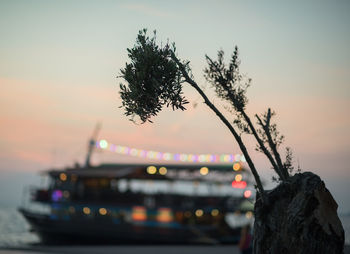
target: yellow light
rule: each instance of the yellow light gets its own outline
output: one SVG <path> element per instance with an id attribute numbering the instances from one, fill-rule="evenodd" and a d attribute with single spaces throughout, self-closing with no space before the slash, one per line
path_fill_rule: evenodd
<path id="1" fill-rule="evenodd" d="M 86 207 L 83 208 L 83 213 L 87 215 L 91 213 L 91 212 L 90 208 Z"/>
<path id="2" fill-rule="evenodd" d="M 66 181 L 67 179 L 67 175 L 65 173 L 61 173 L 59 176 L 60 180 L 62 181 Z"/>
<path id="3" fill-rule="evenodd" d="M 217 216 L 219 214 L 219 210 L 217 209 L 213 209 L 211 212 L 212 217 L 213 216 Z"/>
<path id="4" fill-rule="evenodd" d="M 240 182 L 242 179 L 242 175 L 241 174 L 237 174 L 235 177 L 236 182 Z"/>
<path id="5" fill-rule="evenodd" d="M 99 212 L 101 215 L 106 215 L 107 214 L 107 210 L 105 208 L 101 208 L 100 207 Z"/>
<path id="6" fill-rule="evenodd" d="M 202 167 L 200 170 L 200 174 L 204 176 L 205 174 L 206 176 L 209 172 L 209 169 L 206 167 Z"/>
<path id="7" fill-rule="evenodd" d="M 150 174 L 156 174 L 157 170 L 158 169 L 154 166 L 151 166 L 147 167 L 147 173 Z"/>
<path id="8" fill-rule="evenodd" d="M 171 210 L 172 209 L 166 208 L 159 208 L 158 210 L 157 221 L 164 223 L 168 223 L 172 221 L 173 219 L 173 214 Z"/>
<path id="9" fill-rule="evenodd" d="M 248 213 L 247 211 L 245 215 L 247 219 L 249 219 L 253 217 L 253 213 L 250 211 L 248 211 Z"/>
<path id="10" fill-rule="evenodd" d="M 195 215 L 198 217 L 204 216 L 203 215 L 204 213 L 202 209 L 198 209 L 195 211 Z"/>
<path id="11" fill-rule="evenodd" d="M 234 163 L 233 167 L 234 171 L 238 171 L 242 168 L 241 167 L 240 163 Z"/>
<path id="12" fill-rule="evenodd" d="M 162 175 L 166 175 L 167 174 L 167 170 L 166 167 L 163 167 L 159 168 L 159 173 Z"/>

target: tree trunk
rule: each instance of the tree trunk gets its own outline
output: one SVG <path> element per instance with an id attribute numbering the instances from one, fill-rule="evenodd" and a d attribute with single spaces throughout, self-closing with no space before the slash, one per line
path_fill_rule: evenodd
<path id="1" fill-rule="evenodd" d="M 290 178 L 288 182 L 283 182 L 271 191 L 267 192 L 268 204 L 263 204 L 258 196 L 255 206 L 255 216 L 253 245 L 255 254 L 263 254 L 267 253 L 276 254 L 313 254 L 311 253 L 324 254 L 343 253 L 344 245 L 344 230 L 337 214 L 337 204 L 323 182 L 320 177 L 310 172 L 297 174 Z"/>

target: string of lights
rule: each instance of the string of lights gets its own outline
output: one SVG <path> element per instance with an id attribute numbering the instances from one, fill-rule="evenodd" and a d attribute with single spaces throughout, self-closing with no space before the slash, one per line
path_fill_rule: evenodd
<path id="1" fill-rule="evenodd" d="M 112 152 L 124 155 L 128 155 L 136 157 L 144 158 L 161 160 L 170 161 L 187 162 L 198 163 L 224 163 L 245 162 L 244 156 L 239 154 L 234 155 L 232 154 L 196 154 L 178 153 L 160 152 L 156 151 L 133 148 L 126 146 L 112 144 L 103 139 L 96 142 L 96 148 L 104 150 L 108 150 Z"/>

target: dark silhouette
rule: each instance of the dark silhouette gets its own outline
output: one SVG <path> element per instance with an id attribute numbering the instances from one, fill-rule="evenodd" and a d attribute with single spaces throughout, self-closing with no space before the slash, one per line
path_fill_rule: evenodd
<path id="1" fill-rule="evenodd" d="M 204 71 L 206 79 L 213 87 L 218 97 L 227 103 L 229 112 L 235 117 L 232 122 L 227 119 L 208 98 L 192 76 L 188 61 L 182 61 L 177 57 L 175 44 L 166 43 L 163 47 L 156 44 L 156 32 L 151 39 L 147 34 L 147 30 L 145 29 L 138 34 L 135 46 L 127 51 L 131 61 L 121 71 L 121 77 L 126 83 L 120 84 L 120 93 L 125 114 L 135 121 L 135 116 L 139 117 L 142 122 L 148 121 L 162 110 L 163 106 L 184 110 L 187 101 L 182 94 L 182 85 L 186 83 L 192 86 L 201 96 L 206 104 L 219 118 L 231 132 L 238 144 L 256 181 L 257 197 L 255 208 L 256 217 L 254 227 L 254 253 L 341 253 L 344 245 L 344 232 L 340 221 L 337 215 L 337 205 L 322 181 L 311 173 L 297 174 L 290 176 L 293 170 L 291 149 L 286 147 L 285 159 L 280 155 L 279 150 L 284 138 L 279 132 L 276 125 L 271 121 L 275 114 L 269 107 L 263 115 L 255 115 L 257 122 L 255 126 L 245 111 L 248 100 L 246 96 L 247 88 L 251 85 L 251 80 L 244 77 L 239 70 L 240 61 L 238 57 L 238 50 L 236 46 L 228 64 L 224 63 L 224 52 L 220 50 L 216 61 L 206 56 L 208 66 Z M 242 139 L 242 134 L 248 134 L 253 135 L 257 142 L 256 150 L 265 154 L 277 175 L 275 179 L 281 183 L 273 192 L 264 191 L 258 172 Z M 288 230 L 282 240 L 281 231 L 271 226 L 275 225 L 292 229 L 295 218 L 287 216 L 295 216 L 302 219 L 297 222 L 301 225 L 298 231 Z M 309 181 L 313 181 L 314 176 L 318 179 L 308 190 L 308 196 L 301 189 Z M 328 242 L 328 248 L 319 248 L 321 242 Z M 313 232 L 312 236 L 305 238 L 302 232 Z M 333 219 L 331 221 L 321 219 L 325 216 Z M 299 248 L 290 248 L 291 243 Z M 266 218 L 273 220 L 268 223 Z M 297 183 L 292 189 L 292 183 Z"/>
<path id="2" fill-rule="evenodd" d="M 239 249 L 240 249 L 242 254 L 251 254 L 252 252 L 252 237 L 250 225 L 249 224 L 241 228 L 241 235 L 239 243 Z"/>

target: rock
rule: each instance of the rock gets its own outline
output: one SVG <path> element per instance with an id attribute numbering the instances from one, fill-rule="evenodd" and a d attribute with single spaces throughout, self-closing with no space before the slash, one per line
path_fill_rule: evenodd
<path id="1" fill-rule="evenodd" d="M 336 202 L 320 177 L 310 172 L 307 172 L 293 175 L 287 182 L 282 183 L 272 190 L 267 192 L 267 204 L 263 204 L 258 196 L 255 206 L 255 216 L 253 245 L 255 254 L 263 254 L 267 253 L 276 254 L 301 254 L 305 253 L 310 254 L 314 253 L 323 254 L 343 253 L 344 247 L 344 230 L 337 214 L 337 210 L 338 206 Z"/>

